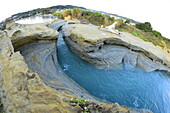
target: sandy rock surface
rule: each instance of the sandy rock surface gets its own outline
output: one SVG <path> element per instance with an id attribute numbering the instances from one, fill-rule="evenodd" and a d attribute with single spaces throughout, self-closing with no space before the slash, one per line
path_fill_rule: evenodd
<path id="1" fill-rule="evenodd" d="M 0 31 L 0 97 L 4 106 L 5 112 L 10 113 L 78 113 L 76 112 L 83 113 L 83 108 L 78 105 L 74 106 L 70 104 L 70 98 L 77 98 L 80 92 L 71 92 L 75 90 L 79 91 L 79 87 L 75 85 L 71 87 L 70 84 L 73 84 L 71 80 L 69 82 L 65 82 L 64 79 L 68 81 L 65 77 L 58 77 L 60 76 L 65 76 L 61 74 L 58 76 L 54 76 L 59 72 L 55 73 L 52 68 L 56 64 L 51 64 L 56 62 L 57 57 L 52 57 L 56 51 L 55 50 L 55 44 L 54 40 L 58 39 L 58 32 L 50 28 L 45 25 L 28 25 L 10 24 L 5 31 Z M 126 107 L 121 106 L 116 103 L 112 104 L 102 103 L 104 104 L 97 104 L 89 100 L 88 105 L 92 107 L 90 107 L 91 112 L 96 113 L 96 112 L 101 113 L 114 113 L 118 112 L 123 113 L 136 113 L 136 110 L 132 110 Z M 45 82 L 46 78 L 43 76 L 48 74 L 51 77 L 57 78 L 53 81 L 52 78 L 50 82 Z M 54 84 L 59 88 L 52 88 Z M 25 56 L 22 56 L 18 50 L 21 50 L 21 53 Z M 73 87 L 74 90 L 69 90 Z M 54 71 L 60 71 L 57 69 Z M 64 88 L 66 90 L 60 90 Z M 85 91 L 83 92 L 88 95 Z"/>

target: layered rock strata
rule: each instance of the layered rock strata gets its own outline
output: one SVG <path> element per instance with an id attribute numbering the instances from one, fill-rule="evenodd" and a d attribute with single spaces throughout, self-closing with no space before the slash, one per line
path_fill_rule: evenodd
<path id="1" fill-rule="evenodd" d="M 165 70 L 170 72 L 170 54 L 160 48 L 155 46 L 152 44 L 148 42 L 146 42 L 138 38 L 127 33 L 122 33 L 119 35 L 112 33 L 100 30 L 98 26 L 87 24 L 73 24 L 71 25 L 66 25 L 63 29 L 63 33 L 65 40 L 73 52 L 77 53 L 81 58 L 101 68 L 125 68 L 126 70 L 126 64 L 128 63 L 132 65 L 132 69 L 138 66 L 149 72 L 151 71 L 158 70 Z"/>
<path id="2" fill-rule="evenodd" d="M 76 85 L 64 75 L 60 73 L 61 69 L 60 69 L 56 59 L 55 41 L 58 37 L 58 32 L 50 28 L 43 24 L 29 25 L 22 25 L 13 23 L 8 26 L 5 31 L 0 31 L 0 97 L 4 106 L 5 112 L 10 113 L 70 113 L 83 112 L 83 110 L 80 106 L 76 105 L 72 106 L 70 103 L 70 99 L 73 98 L 81 97 L 82 94 L 87 95 L 87 98 L 92 99 L 94 98 L 86 93 L 86 92 Z M 118 112 L 122 113 L 137 112 L 134 110 L 130 110 L 129 108 L 120 106 L 116 103 L 114 104 L 110 104 L 104 103 L 99 105 L 93 102 L 89 101 L 89 105 L 91 105 L 90 111 L 94 113 L 96 112 L 103 113 L 113 113 Z M 24 58 L 20 53 L 19 49 L 24 56 Z M 26 61 L 28 64 L 27 66 Z"/>
<path id="3" fill-rule="evenodd" d="M 30 70 L 24 60 L 24 57 L 18 52 L 14 52 L 14 50 L 11 41 L 7 35 L 3 32 L 1 32 L 1 38 L 0 45 L 1 43 L 0 66 L 0 94 L 2 101 L 4 105 L 4 110 L 8 113 L 31 113 L 44 112 L 44 113 L 56 111 L 57 112 L 67 112 L 67 107 L 71 106 L 68 103 L 63 101 L 64 98 L 66 98 L 62 93 L 47 86 L 42 82 L 38 74 Z M 72 109 L 71 107 L 70 110 Z"/>

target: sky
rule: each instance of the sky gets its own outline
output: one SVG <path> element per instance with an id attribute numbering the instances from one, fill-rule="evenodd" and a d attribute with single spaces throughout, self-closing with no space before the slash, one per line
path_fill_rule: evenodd
<path id="1" fill-rule="evenodd" d="M 170 18 L 169 20 L 170 14 L 170 0 L 2 0 L 0 4 L 0 21 L 1 21 L 10 16 L 17 13 L 26 11 L 38 8 L 43 8 L 58 5 L 70 5 L 81 6 L 90 9 L 92 9 L 100 11 L 104 11 L 110 13 L 116 14 L 130 18 L 140 22 L 144 22 L 149 21 L 152 25 L 153 29 L 161 32 L 164 37 L 170 38 Z"/>

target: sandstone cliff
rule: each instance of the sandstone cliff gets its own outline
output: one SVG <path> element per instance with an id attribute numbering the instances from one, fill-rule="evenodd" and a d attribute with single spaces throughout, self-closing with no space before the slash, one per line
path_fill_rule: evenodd
<path id="1" fill-rule="evenodd" d="M 5 32 L 1 32 L 0 41 L 1 48 L 0 55 L 0 85 L 0 94 L 2 101 L 4 105 L 4 109 L 6 112 L 17 113 L 26 113 L 30 112 L 34 113 L 41 112 L 47 113 L 48 112 L 62 112 L 60 113 L 67 112 L 74 112 L 74 108 L 69 108 L 71 107 L 68 102 L 65 102 L 64 99 L 65 98 L 64 93 L 60 92 L 49 87 L 44 84 L 41 80 L 38 74 L 30 70 L 25 62 L 23 57 L 20 53 L 19 51 L 14 53 L 14 49 L 8 34 Z M 58 33 L 54 33 L 56 32 L 52 30 L 50 30 L 54 32 L 52 36 L 55 35 L 56 37 Z"/>

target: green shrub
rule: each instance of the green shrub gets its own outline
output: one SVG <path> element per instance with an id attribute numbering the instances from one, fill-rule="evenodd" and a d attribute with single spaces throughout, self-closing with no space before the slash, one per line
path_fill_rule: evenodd
<path id="1" fill-rule="evenodd" d="M 162 37 L 162 34 L 159 32 L 155 30 L 152 31 L 153 35 L 155 35 L 157 37 Z"/>
<path id="2" fill-rule="evenodd" d="M 55 16 L 56 16 L 61 19 L 64 19 L 64 15 L 60 12 L 56 12 L 52 15 Z"/>
<path id="3" fill-rule="evenodd" d="M 117 28 L 118 30 L 131 33 L 131 34 L 144 40 L 145 41 L 147 41 L 153 43 L 155 45 L 157 45 L 164 48 L 165 47 L 168 49 L 170 49 L 170 40 L 162 36 L 160 32 L 154 30 L 150 32 L 146 32 L 142 30 L 137 29 L 135 26 L 131 26 L 125 25 L 123 24 L 121 28 Z"/>
<path id="4" fill-rule="evenodd" d="M 56 12 L 56 9 L 52 9 L 48 12 L 50 12 L 50 14 L 52 14 Z"/>
<path id="5" fill-rule="evenodd" d="M 41 11 L 42 14 L 50 14 L 51 9 L 49 8 L 43 8 Z"/>
<path id="6" fill-rule="evenodd" d="M 128 24 L 132 21 L 129 19 L 128 19 L 124 22 Z"/>
<path id="7" fill-rule="evenodd" d="M 81 98 L 79 99 L 73 98 L 69 101 L 72 103 L 75 103 L 79 105 L 85 105 L 87 101 L 86 99 Z"/>
<path id="8" fill-rule="evenodd" d="M 71 15 L 72 15 L 72 13 L 70 9 L 66 10 L 64 10 L 62 14 L 63 14 L 64 17 Z"/>
<path id="9" fill-rule="evenodd" d="M 152 31 L 152 27 L 150 23 L 148 22 L 144 22 L 146 23 L 138 23 L 136 24 L 136 28 L 137 28 L 146 32 L 151 32 Z"/>
<path id="10" fill-rule="evenodd" d="M 90 113 L 89 104 L 87 104 L 87 100 L 82 98 L 79 99 L 73 98 L 70 100 L 70 102 L 75 104 L 81 107 L 83 112 L 84 113 Z"/>
<path id="11" fill-rule="evenodd" d="M 123 20 L 122 19 L 118 19 L 116 24 L 115 27 L 115 28 L 119 28 L 122 27 L 123 23 Z"/>

